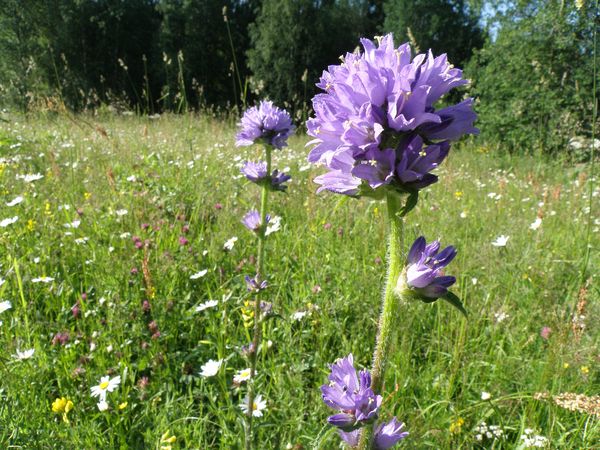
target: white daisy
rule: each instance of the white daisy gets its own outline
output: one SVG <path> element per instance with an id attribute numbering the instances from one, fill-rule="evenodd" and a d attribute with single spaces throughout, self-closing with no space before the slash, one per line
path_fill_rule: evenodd
<path id="1" fill-rule="evenodd" d="M 113 391 L 117 389 L 121 381 L 121 377 L 119 376 L 113 377 L 112 379 L 108 376 L 103 376 L 100 381 L 99 385 L 91 387 L 91 397 L 99 397 L 100 401 L 105 401 L 107 393 Z"/>
<path id="2" fill-rule="evenodd" d="M 279 216 L 274 216 L 269 222 L 267 227 L 265 231 L 265 236 L 267 236 L 281 229 L 281 217 Z"/>
<path id="3" fill-rule="evenodd" d="M 217 360 L 217 361 L 210 359 L 210 360 L 205 363 L 205 364 L 201 366 L 201 369 L 200 376 L 205 377 L 210 377 L 215 376 L 218 372 L 223 362 L 223 359 Z"/>
<path id="4" fill-rule="evenodd" d="M 250 367 L 249 368 L 238 371 L 238 372 L 234 377 L 233 379 L 234 383 L 239 384 L 250 379 L 251 371 Z"/>
<path id="5" fill-rule="evenodd" d="M 23 202 L 24 198 L 22 196 L 18 196 L 11 201 L 6 203 L 6 206 L 10 207 L 15 206 Z"/>
<path id="6" fill-rule="evenodd" d="M 195 280 L 200 278 L 204 276 L 205 276 L 208 271 L 207 269 L 203 269 L 205 270 L 200 270 L 200 271 L 190 276 L 190 279 Z"/>
<path id="7" fill-rule="evenodd" d="M 502 235 L 498 237 L 497 237 L 495 241 L 492 242 L 492 245 L 498 247 L 504 247 L 506 246 L 509 239 L 509 236 L 506 236 Z"/>
<path id="8" fill-rule="evenodd" d="M 54 281 L 54 279 L 53 277 L 43 276 L 41 277 L 33 278 L 31 281 L 34 283 L 49 283 L 53 281 Z"/>
<path id="9" fill-rule="evenodd" d="M 104 400 L 101 400 L 101 401 L 97 403 L 98 410 L 102 412 L 106 411 L 109 407 L 108 403 Z"/>
<path id="10" fill-rule="evenodd" d="M 195 310 L 196 312 L 200 312 L 207 309 L 212 308 L 218 305 L 219 302 L 216 300 L 210 300 L 208 301 L 203 303 L 197 306 Z"/>
<path id="11" fill-rule="evenodd" d="M 15 216 L 11 218 L 7 218 L 0 221 L 0 227 L 4 228 L 10 225 L 15 223 L 18 219 L 18 216 Z"/>
<path id="12" fill-rule="evenodd" d="M 123 216 L 128 214 L 128 210 L 126 209 L 118 209 L 120 210 L 116 210 L 115 212 L 117 216 Z"/>
<path id="13" fill-rule="evenodd" d="M 529 227 L 530 229 L 535 231 L 536 230 L 540 227 L 542 223 L 542 219 L 538 217 L 537 217 L 535 221 L 532 223 L 531 223 Z"/>
<path id="14" fill-rule="evenodd" d="M 12 306 L 10 301 L 2 301 L 4 302 L 0 302 L 0 313 L 2 313 L 8 310 L 9 308 L 10 310 Z"/>
<path id="15" fill-rule="evenodd" d="M 36 181 L 43 178 L 43 175 L 39 173 L 35 173 L 37 174 L 28 174 L 20 177 L 26 182 L 29 183 Z"/>
<path id="16" fill-rule="evenodd" d="M 262 395 L 258 394 L 254 400 L 252 407 L 252 416 L 257 417 L 263 417 L 263 412 L 266 408 L 266 401 L 262 399 Z M 244 414 L 248 414 L 249 410 L 248 406 L 248 399 L 249 398 L 245 397 L 242 403 L 239 405 L 242 410 Z"/>
<path id="17" fill-rule="evenodd" d="M 235 242 L 239 239 L 235 236 L 225 242 L 224 246 L 223 246 L 225 250 L 227 250 L 231 251 L 233 248 L 235 244 Z"/>
<path id="18" fill-rule="evenodd" d="M 33 355 L 35 350 L 33 349 L 29 349 L 22 351 L 18 350 L 17 349 L 16 354 L 12 355 L 13 358 L 19 360 L 23 360 L 30 359 Z"/>

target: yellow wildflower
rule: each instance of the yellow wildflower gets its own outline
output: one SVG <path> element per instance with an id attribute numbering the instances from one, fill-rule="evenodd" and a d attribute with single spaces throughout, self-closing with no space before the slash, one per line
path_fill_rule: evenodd
<path id="1" fill-rule="evenodd" d="M 122 410 L 126 408 L 128 404 L 128 402 L 123 402 L 119 404 L 118 407 L 119 410 Z"/>
<path id="2" fill-rule="evenodd" d="M 89 200 L 91 198 L 92 194 L 88 192 L 85 192 L 84 194 L 84 198 L 85 200 Z"/>
<path id="3" fill-rule="evenodd" d="M 588 366 L 581 366 L 580 368 L 581 372 L 585 375 L 589 374 L 589 372 L 590 370 Z"/>
<path id="4" fill-rule="evenodd" d="M 177 439 L 175 435 L 170 435 L 170 431 L 168 430 L 161 436 L 160 440 L 161 446 L 161 450 L 171 450 L 172 446 L 169 444 L 171 444 L 175 443 Z M 166 445 L 161 445 L 163 444 L 168 444 Z"/>
<path id="5" fill-rule="evenodd" d="M 35 229 L 36 222 L 32 219 L 29 219 L 27 222 L 26 226 L 27 230 L 31 232 L 32 231 Z"/>
<path id="6" fill-rule="evenodd" d="M 453 434 L 458 434 L 462 431 L 462 427 L 464 424 L 464 419 L 460 417 L 450 424 L 449 431 Z"/>
<path id="7" fill-rule="evenodd" d="M 67 416 L 69 412 L 73 409 L 74 405 L 72 401 L 64 397 L 56 398 L 51 407 L 52 411 L 57 414 L 62 414 L 63 422 L 70 423 Z"/>
<path id="8" fill-rule="evenodd" d="M 460 200 L 462 198 L 463 194 L 463 192 L 461 191 L 455 191 L 454 195 L 457 200 Z"/>

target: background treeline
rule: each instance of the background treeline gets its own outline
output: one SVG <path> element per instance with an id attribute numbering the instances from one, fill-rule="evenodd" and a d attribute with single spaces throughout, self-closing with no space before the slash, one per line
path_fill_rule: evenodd
<path id="1" fill-rule="evenodd" d="M 0 105 L 25 110 L 64 107 L 77 111 L 106 107 L 152 114 L 165 111 L 183 112 L 190 109 L 239 110 L 257 98 L 266 96 L 293 111 L 298 122 L 310 114 L 310 99 L 316 91 L 315 84 L 326 65 L 339 63 L 339 56 L 357 46 L 359 37 L 394 32 L 397 42 L 410 41 L 422 51 L 431 47 L 436 55 L 445 51 L 473 82 L 469 91 L 478 98 L 479 125 L 488 141 L 513 149 L 552 151 L 563 148 L 573 136 L 590 136 L 593 101 L 594 56 L 593 33 L 600 25 L 600 16 L 593 0 L 480 1 L 442 0 L 9 0 L 0 0 Z"/>

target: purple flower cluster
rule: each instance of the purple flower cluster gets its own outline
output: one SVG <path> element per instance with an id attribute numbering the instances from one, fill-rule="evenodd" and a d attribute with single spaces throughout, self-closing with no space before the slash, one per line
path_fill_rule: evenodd
<path id="1" fill-rule="evenodd" d="M 267 170 L 267 166 L 266 162 L 256 162 L 248 161 L 241 167 L 241 173 L 249 180 L 257 184 L 267 183 L 273 191 L 284 191 L 288 188 L 284 183 L 290 180 L 291 176 L 283 172 L 279 172 L 276 168 L 268 177 Z"/>
<path id="2" fill-rule="evenodd" d="M 444 276 L 442 271 L 455 257 L 457 253 L 453 246 L 449 246 L 440 252 L 440 242 L 436 240 L 427 245 L 425 238 L 422 236 L 415 240 L 410 250 L 407 258 L 406 281 L 408 286 L 416 291 L 419 295 L 429 299 L 436 299 L 446 295 L 449 287 L 455 283 L 456 278 L 452 276 Z"/>
<path id="3" fill-rule="evenodd" d="M 365 425 L 374 422 L 377 418 L 382 399 L 380 395 L 375 394 L 371 388 L 371 375 L 366 369 L 357 373 L 353 363 L 353 357 L 351 353 L 345 358 L 340 359 L 330 366 L 331 372 L 328 378 L 329 382 L 321 387 L 322 396 L 326 405 L 338 411 L 338 413 L 329 417 L 328 422 L 332 425 L 337 427 L 341 438 L 351 446 L 356 446 L 360 437 L 360 428 Z M 390 448 L 409 434 L 401 431 L 403 425 L 394 418 L 390 422 L 378 424 L 375 428 L 374 444 L 376 449 L 385 449 Z"/>
<path id="4" fill-rule="evenodd" d="M 286 146 L 288 137 L 294 132 L 295 128 L 288 113 L 286 111 L 274 106 L 272 102 L 263 100 L 256 106 L 249 108 L 244 114 L 239 124 L 241 130 L 236 137 L 236 146 L 247 146 L 261 142 L 276 148 L 280 149 Z"/>
<path id="5" fill-rule="evenodd" d="M 435 103 L 451 89 L 468 83 L 462 76 L 462 71 L 449 64 L 445 54 L 434 58 L 431 52 L 417 55 L 412 61 L 409 43 L 394 49 L 393 36 L 389 34 L 379 39 L 378 47 L 371 40 L 361 39 L 365 53 L 348 53 L 341 65 L 328 66 L 317 85 L 325 92 L 312 98 L 316 117 L 307 122 L 308 134 L 315 138 L 309 143 L 314 145 L 308 157 L 309 162 L 325 164 L 330 171 L 314 179 L 321 188 L 347 195 L 373 195 L 373 190 L 385 186 L 401 192 L 413 192 L 437 181 L 437 177 L 431 173 L 447 156 L 451 140 L 455 140 L 468 133 L 474 134 L 479 131 L 472 126 L 477 116 L 472 110 L 473 99 L 468 99 L 456 105 L 436 110 Z"/>

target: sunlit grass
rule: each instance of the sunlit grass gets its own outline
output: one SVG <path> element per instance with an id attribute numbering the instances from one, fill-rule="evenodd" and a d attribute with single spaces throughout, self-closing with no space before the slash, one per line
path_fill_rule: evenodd
<path id="1" fill-rule="evenodd" d="M 249 342 L 251 330 L 243 316 L 245 300 L 250 300 L 242 278 L 253 273 L 255 239 L 239 222 L 245 211 L 258 205 L 258 195 L 239 174 L 239 165 L 260 151 L 233 147 L 234 124 L 187 114 L 156 119 L 129 117 L 26 118 L 17 116 L 0 125 L 0 220 L 18 218 L 0 229 L 0 301 L 9 301 L 12 307 L 1 313 L 0 445 L 46 448 L 238 448 L 243 440 L 241 401 L 246 390 L 235 387 L 233 376 L 249 366 L 240 349 Z M 549 440 L 552 449 L 593 449 L 600 440 L 598 416 L 564 409 L 550 401 L 533 399 L 538 392 L 596 394 L 600 388 L 597 275 L 600 220 L 598 202 L 594 199 L 592 251 L 587 275 L 581 276 L 588 211 L 588 169 L 558 161 L 490 153 L 475 141 L 455 149 L 438 173 L 443 181 L 427 190 L 407 223 L 408 241 L 422 233 L 460 250 L 451 272 L 458 276 L 458 291 L 471 315 L 467 321 L 446 304 L 413 304 L 404 310 L 386 381 L 384 411 L 405 421 L 410 435 L 400 448 L 519 448 L 526 427 Z M 267 402 L 263 417 L 256 420 L 259 448 L 337 448 L 339 439 L 324 423 L 329 410 L 322 403 L 318 387 L 327 379 L 327 364 L 352 351 L 360 368 L 370 364 L 385 266 L 385 213 L 383 204 L 316 193 L 311 179 L 320 171 L 306 163 L 305 137 L 295 137 L 275 158 L 278 169 L 288 166 L 293 177 L 288 194 L 272 195 L 270 211 L 282 217 L 282 229 L 269 237 L 267 269 L 270 285 L 264 299 L 275 303 L 259 355 L 257 390 Z M 108 411 L 100 412 L 89 391 L 103 376 L 122 376 L 119 388 L 107 394 Z M 502 439 L 477 441 L 475 428 L 482 422 L 503 427 Z M 62 396 L 74 403 L 67 422 L 51 406 Z M 209 360 L 224 360 L 215 377 L 200 377 L 201 367 Z M 34 348 L 30 359 L 17 359 L 11 355 Z M 504 248 L 491 245 L 501 235 L 510 237 Z M 222 246 L 233 236 L 239 238 L 230 251 Z M 20 176 L 39 174 L 44 178 L 28 182 Z M 195 312 L 210 299 L 219 304 Z M 20 195 L 24 201 L 7 207 Z"/>

